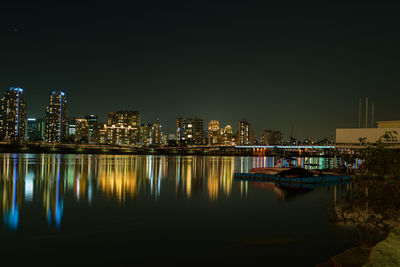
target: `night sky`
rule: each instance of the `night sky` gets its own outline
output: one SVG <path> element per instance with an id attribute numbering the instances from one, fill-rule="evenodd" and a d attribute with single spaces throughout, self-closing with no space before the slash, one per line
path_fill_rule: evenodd
<path id="1" fill-rule="evenodd" d="M 108 112 L 119 110 L 140 110 L 143 122 L 150 122 L 158 118 L 164 125 L 164 133 L 175 132 L 175 121 L 178 116 L 200 116 L 207 122 L 216 118 L 222 125 L 230 124 L 237 130 L 238 121 L 244 117 L 254 126 L 256 137 L 265 129 L 283 130 L 287 138 L 291 131 L 296 138 L 328 138 L 337 128 L 358 126 L 358 98 L 368 96 L 375 104 L 377 120 L 400 119 L 400 63 L 400 3 L 385 1 L 296 1 L 243 1 L 183 1 L 179 2 L 163 1 L 111 1 L 107 4 L 62 3 L 57 0 L 43 5 L 35 1 L 1 1 L 0 8 L 0 90 L 2 96 L 10 84 L 24 87 L 28 117 L 43 117 L 50 90 L 64 89 L 69 100 L 69 116 L 83 116 L 88 113 L 97 114 L 104 122 Z"/>

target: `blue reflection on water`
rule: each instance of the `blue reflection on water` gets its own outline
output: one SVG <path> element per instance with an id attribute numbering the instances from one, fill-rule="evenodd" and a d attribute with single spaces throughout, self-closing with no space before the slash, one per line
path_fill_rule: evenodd
<path id="1" fill-rule="evenodd" d="M 10 229 L 15 230 L 18 228 L 19 214 L 18 206 L 17 201 L 17 185 L 18 175 L 17 166 L 18 162 L 16 159 L 14 162 L 14 170 L 12 182 L 13 183 L 12 196 L 12 203 L 10 207 L 6 212 L 5 210 L 4 219 L 4 225 Z"/>
<path id="2" fill-rule="evenodd" d="M 61 223 L 61 220 L 63 212 L 63 202 L 62 198 L 60 201 L 60 167 L 58 164 L 57 179 L 56 187 L 57 189 L 56 198 L 55 217 L 55 223 L 57 228 L 59 228 Z"/>

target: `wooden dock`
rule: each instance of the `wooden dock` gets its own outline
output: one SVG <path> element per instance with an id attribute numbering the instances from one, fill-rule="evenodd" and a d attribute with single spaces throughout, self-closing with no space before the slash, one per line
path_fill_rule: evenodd
<path id="1" fill-rule="evenodd" d="M 240 180 L 246 180 L 251 181 L 260 180 L 277 182 L 282 183 L 286 183 L 295 184 L 299 183 L 304 184 L 329 183 L 334 183 L 347 181 L 351 181 L 351 176 L 326 175 L 317 176 L 311 177 L 296 177 L 292 178 L 282 177 L 278 177 L 272 174 L 254 173 L 234 173 L 234 178 Z"/>

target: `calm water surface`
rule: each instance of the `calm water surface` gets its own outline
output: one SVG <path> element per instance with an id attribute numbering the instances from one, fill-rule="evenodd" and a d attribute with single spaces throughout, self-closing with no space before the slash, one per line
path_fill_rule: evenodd
<path id="1" fill-rule="evenodd" d="M 329 219 L 331 212 L 327 205 L 347 191 L 347 185 L 306 190 L 280 187 L 272 183 L 239 181 L 233 178 L 233 172 L 246 172 L 253 167 L 273 166 L 276 162 L 275 158 L 263 157 L 137 156 L 29 154 L 0 154 L 0 207 L 2 216 L 0 234 L 0 259 L 6 266 L 28 263 L 62 263 L 99 265 L 151 265 L 159 263 L 171 263 L 191 265 L 198 262 L 213 263 L 253 263 L 260 262 L 272 266 L 313 266 L 352 246 L 345 242 L 338 229 L 332 229 Z M 332 160 L 320 158 L 298 158 L 297 164 L 315 163 L 320 167 L 330 167 Z"/>

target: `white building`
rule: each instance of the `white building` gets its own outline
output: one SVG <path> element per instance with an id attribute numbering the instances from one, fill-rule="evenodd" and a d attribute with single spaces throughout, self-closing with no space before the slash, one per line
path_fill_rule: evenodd
<path id="1" fill-rule="evenodd" d="M 366 138 L 366 142 L 374 143 L 378 141 L 386 132 L 393 132 L 393 131 L 397 132 L 392 140 L 388 140 L 387 144 L 388 143 L 400 143 L 400 128 L 348 128 L 344 129 L 336 129 L 336 144 L 360 144 L 359 138 Z"/>

